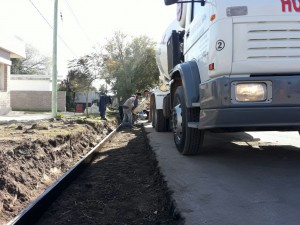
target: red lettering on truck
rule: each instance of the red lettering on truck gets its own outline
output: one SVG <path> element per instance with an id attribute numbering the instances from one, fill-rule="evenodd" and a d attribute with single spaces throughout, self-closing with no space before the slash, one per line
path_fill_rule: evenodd
<path id="1" fill-rule="evenodd" d="M 282 11 L 285 12 L 292 12 L 292 8 L 293 9 L 297 12 L 300 12 L 300 0 L 281 0 L 282 6 Z"/>
<path id="2" fill-rule="evenodd" d="M 293 2 L 293 7 L 296 12 L 300 12 L 300 0 L 292 0 Z"/>
<path id="3" fill-rule="evenodd" d="M 281 0 L 282 4 L 282 11 L 285 12 L 286 12 L 286 7 L 287 7 L 289 12 L 293 11 L 292 10 L 292 7 L 291 0 Z"/>

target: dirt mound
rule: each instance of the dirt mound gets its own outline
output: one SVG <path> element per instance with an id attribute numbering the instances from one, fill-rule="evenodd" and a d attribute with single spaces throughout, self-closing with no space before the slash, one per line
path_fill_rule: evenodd
<path id="1" fill-rule="evenodd" d="M 15 122 L 4 123 L 0 125 L 0 218 L 0 224 L 5 224 L 18 214 L 24 208 L 40 194 L 69 168 L 83 156 L 112 130 L 116 127 L 116 122 L 96 122 L 78 119 L 76 120 L 45 121 L 21 123 Z"/>

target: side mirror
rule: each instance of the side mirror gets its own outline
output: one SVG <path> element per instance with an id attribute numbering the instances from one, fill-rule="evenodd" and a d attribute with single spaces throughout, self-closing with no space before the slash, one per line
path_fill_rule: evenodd
<path id="1" fill-rule="evenodd" d="M 174 4 L 178 2 L 178 0 L 163 0 L 165 1 L 165 5 L 170 5 Z"/>

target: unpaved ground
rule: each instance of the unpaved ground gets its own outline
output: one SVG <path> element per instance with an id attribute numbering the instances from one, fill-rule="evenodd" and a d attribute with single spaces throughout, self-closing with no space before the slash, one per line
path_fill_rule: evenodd
<path id="1" fill-rule="evenodd" d="M 183 223 L 179 215 L 174 212 L 172 203 L 167 186 L 157 166 L 157 162 L 155 156 L 148 143 L 145 131 L 142 126 L 137 126 L 130 129 L 122 129 L 97 155 L 92 163 L 64 192 L 53 204 L 37 225 L 67 225 L 71 224 L 82 225 L 88 224 L 103 225 L 135 225 L 139 224 L 148 225 L 178 225 Z"/>
<path id="2" fill-rule="evenodd" d="M 116 122 L 95 122 L 84 120 L 76 120 L 49 121 L 29 122 L 25 123 L 11 122 L 0 124 L 0 225 L 5 224 L 13 218 L 24 208 L 47 188 L 51 184 L 101 140 L 116 127 Z"/>
<path id="3" fill-rule="evenodd" d="M 62 195 L 38 223 L 44 225 L 51 224 L 77 224 L 132 225 L 139 224 L 182 225 L 183 221 L 174 209 L 167 186 L 159 170 L 155 156 L 150 147 L 143 126 L 136 126 L 131 129 L 125 128 L 100 152 L 92 164 Z M 117 122 L 91 122 L 84 120 L 64 120 L 62 121 L 48 121 L 0 124 L 0 225 L 6 224 L 56 180 L 111 131 L 117 126 Z"/>

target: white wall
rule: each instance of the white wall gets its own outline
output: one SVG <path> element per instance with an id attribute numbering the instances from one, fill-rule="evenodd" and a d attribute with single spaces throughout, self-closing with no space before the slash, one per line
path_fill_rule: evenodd
<path id="1" fill-rule="evenodd" d="M 50 79 L 50 75 L 24 75 L 12 74 L 10 78 L 10 89 L 13 91 L 52 91 L 52 83 Z M 60 83 L 62 79 L 58 79 L 58 83 Z"/>
<path id="2" fill-rule="evenodd" d="M 13 91 L 51 91 L 52 89 L 51 83 L 50 80 L 50 76 L 43 75 L 11 75 L 10 84 L 10 89 Z"/>

